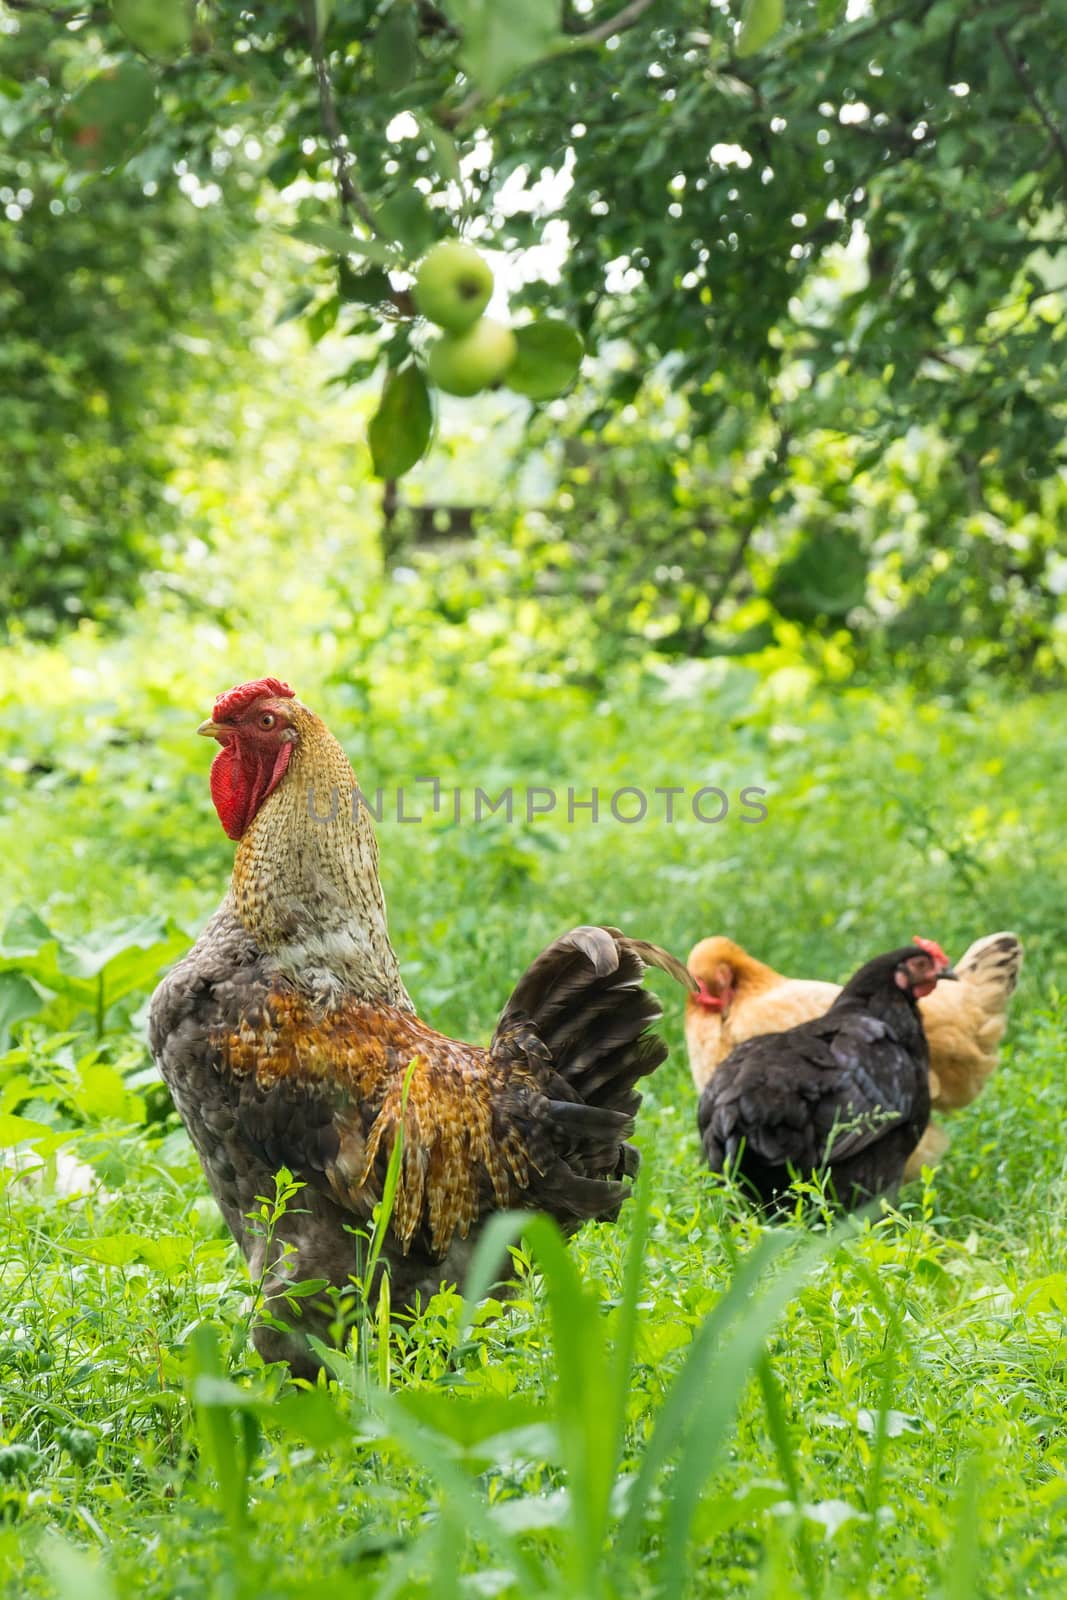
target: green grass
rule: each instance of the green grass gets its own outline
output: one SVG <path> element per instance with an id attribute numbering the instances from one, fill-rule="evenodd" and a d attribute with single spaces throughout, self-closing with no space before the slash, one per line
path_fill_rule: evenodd
<path id="1" fill-rule="evenodd" d="M 0 1169 L 5 1245 L 0 1283 L 0 1565 L 8 1595 L 449 1596 L 1052 1596 L 1067 1587 L 1065 1380 L 1067 1213 L 1063 1157 L 1067 867 L 1055 775 L 1067 756 L 1067 702 L 976 688 L 966 705 L 921 700 L 903 689 L 821 688 L 799 658 L 746 668 L 616 669 L 590 687 L 592 657 L 577 618 L 552 618 L 495 588 L 489 552 L 386 589 L 372 574 L 365 523 L 351 511 L 345 576 L 289 549 L 272 573 L 209 573 L 233 599 L 224 628 L 158 603 L 118 639 L 4 653 L 0 754 L 0 901 L 9 911 L 0 957 L 0 1014 L 13 1022 L 0 1062 L 0 1147 L 32 1139 L 44 1171 Z M 957 952 L 978 933 L 1013 926 L 1028 952 L 1002 1067 L 979 1103 L 954 1119 L 951 1151 L 930 1185 L 905 1190 L 898 1208 L 830 1235 L 793 1226 L 769 1233 L 701 1170 L 677 990 L 656 974 L 672 1056 L 649 1085 L 639 1124 L 646 1186 L 616 1227 L 588 1228 L 565 1252 L 547 1224 L 527 1234 L 518 1297 L 503 1310 L 442 1294 L 417 1322 L 370 1323 L 328 1393 L 300 1394 L 246 1346 L 248 1282 L 143 1046 L 143 1006 L 157 975 L 221 897 L 231 853 L 207 801 L 208 750 L 192 734 L 216 690 L 266 669 L 288 677 L 344 739 L 367 790 L 433 773 L 464 790 L 547 784 L 609 794 L 622 784 L 767 788 L 767 822 L 583 822 L 381 824 L 383 867 L 396 945 L 422 1013 L 446 1031 L 484 1040 L 522 967 L 553 936 L 576 921 L 610 921 L 684 953 L 700 935 L 728 931 L 781 968 L 841 978 L 871 954 L 922 932 Z M 284 604 L 284 646 L 262 643 L 271 578 Z M 87 1163 L 89 1193 L 63 1192 L 70 1158 Z"/>

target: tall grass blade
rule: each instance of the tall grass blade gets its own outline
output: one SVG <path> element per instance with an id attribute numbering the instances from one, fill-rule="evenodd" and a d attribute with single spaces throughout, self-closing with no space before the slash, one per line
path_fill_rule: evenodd
<path id="1" fill-rule="evenodd" d="M 699 1497 L 719 1457 L 749 1375 L 778 1316 L 815 1265 L 853 1231 L 849 1223 L 830 1235 L 805 1242 L 761 1296 L 756 1293 L 760 1282 L 793 1241 L 787 1233 L 767 1234 L 736 1271 L 729 1289 L 705 1321 L 668 1396 L 642 1460 L 616 1550 L 619 1572 L 634 1558 L 641 1529 L 647 1518 L 653 1483 L 673 1452 L 685 1443 L 672 1481 L 658 1580 L 664 1594 L 681 1594 L 685 1578 L 688 1533 Z"/>
<path id="2" fill-rule="evenodd" d="M 865 1502 L 868 1518 L 861 1559 L 863 1573 L 869 1573 L 876 1558 L 879 1527 L 879 1514 L 882 1502 L 889 1440 L 889 1417 L 897 1378 L 897 1352 L 901 1337 L 901 1315 L 899 1309 L 892 1304 L 877 1273 L 865 1262 L 857 1259 L 855 1267 L 884 1318 L 886 1330 L 882 1347 L 882 1370 Z"/>
<path id="3" fill-rule="evenodd" d="M 943 1600 L 973 1600 L 981 1591 L 979 1580 L 981 1558 L 979 1502 L 983 1473 L 982 1461 L 977 1453 L 965 1460 L 960 1473 L 952 1538 L 945 1565 L 942 1592 Z"/>
<path id="4" fill-rule="evenodd" d="M 614 1444 L 615 1418 L 608 1412 L 614 1398 L 600 1306 L 585 1288 L 558 1226 L 546 1216 L 535 1216 L 526 1227 L 526 1240 L 545 1277 L 556 1365 L 555 1410 L 570 1498 L 572 1540 L 570 1548 L 573 1587 L 579 1592 L 593 1592 L 602 1556 L 605 1515 L 615 1474 Z"/>
<path id="5" fill-rule="evenodd" d="M 468 1335 L 479 1303 L 499 1281 L 503 1263 L 510 1248 L 518 1243 L 534 1214 L 530 1212 L 515 1211 L 497 1214 L 491 1217 L 481 1232 L 468 1272 L 464 1292 L 464 1303 L 457 1337 L 461 1343 Z"/>
<path id="6" fill-rule="evenodd" d="M 485 1544 L 509 1570 L 514 1572 L 523 1594 L 543 1595 L 551 1589 L 548 1575 L 532 1556 L 523 1551 L 516 1537 L 500 1526 L 492 1516 L 481 1492 L 460 1465 L 453 1460 L 442 1446 L 442 1439 L 418 1423 L 393 1396 L 378 1393 L 370 1396 L 371 1407 L 387 1426 L 393 1438 L 405 1452 L 437 1485 L 440 1500 L 448 1505 L 450 1515 L 467 1534 Z"/>
<path id="7" fill-rule="evenodd" d="M 631 1220 L 631 1238 L 624 1271 L 621 1297 L 615 1324 L 615 1341 L 611 1367 L 612 1389 L 610 1411 L 617 1424 L 617 1436 L 613 1459 L 616 1471 L 625 1443 L 626 1411 L 631 1384 L 638 1320 L 638 1309 L 644 1263 L 649 1233 L 653 1165 L 649 1155 L 644 1155 L 629 1213 Z"/>
<path id="8" fill-rule="evenodd" d="M 706 1343 L 700 1352 L 699 1375 L 704 1380 L 692 1398 L 692 1413 L 683 1449 L 671 1481 L 661 1566 L 662 1584 L 668 1594 L 680 1593 L 685 1582 L 689 1531 L 699 1498 L 724 1448 L 749 1375 L 777 1318 L 822 1253 L 820 1245 L 807 1245 L 783 1271 L 764 1295 L 735 1306 L 733 1316 L 719 1327 L 713 1346 Z"/>
<path id="9" fill-rule="evenodd" d="M 762 1350 L 757 1360 L 756 1370 L 761 1389 L 770 1432 L 784 1480 L 797 1514 L 796 1535 L 797 1556 L 805 1591 L 810 1600 L 816 1600 L 822 1590 L 808 1527 L 803 1518 L 803 1487 L 789 1430 L 779 1383 L 767 1351 Z"/>

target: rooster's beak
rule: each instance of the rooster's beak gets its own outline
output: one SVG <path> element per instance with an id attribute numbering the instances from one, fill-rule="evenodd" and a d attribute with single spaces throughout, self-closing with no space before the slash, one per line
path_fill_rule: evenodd
<path id="1" fill-rule="evenodd" d="M 196 731 L 198 735 L 217 738 L 225 732 L 229 731 L 220 724 L 208 719 L 199 725 Z"/>

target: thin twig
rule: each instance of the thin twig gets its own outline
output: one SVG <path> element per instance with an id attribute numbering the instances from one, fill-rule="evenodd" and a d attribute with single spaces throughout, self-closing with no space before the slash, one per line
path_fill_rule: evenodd
<path id="1" fill-rule="evenodd" d="M 353 211 L 357 214 L 373 235 L 380 236 L 381 232 L 369 202 L 353 175 L 353 156 L 341 127 L 328 66 L 325 58 L 313 0 L 305 0 L 305 15 L 312 59 L 315 70 L 322 122 L 333 157 L 335 180 L 341 212 L 345 222 L 351 224 Z"/>
<path id="2" fill-rule="evenodd" d="M 733 549 L 710 601 L 703 629 L 710 627 L 717 619 L 720 609 L 729 596 L 735 582 L 744 568 L 746 556 L 752 539 L 763 523 L 768 496 L 763 494 L 749 519 L 740 530 Z M 777 468 L 785 461 L 792 441 L 792 431 L 782 419 L 778 403 L 772 400 L 769 405 L 770 414 L 778 430 L 778 436 L 772 449 L 768 450 L 760 477 L 767 475 L 772 461 Z"/>
<path id="3" fill-rule="evenodd" d="M 651 6 L 655 0 L 629 0 L 631 1 L 612 17 L 570 37 L 577 44 L 593 44 L 600 43 L 632 27 Z"/>
<path id="4" fill-rule="evenodd" d="M 732 551 L 726 565 L 721 574 L 714 594 L 710 600 L 707 615 L 700 629 L 701 633 L 717 621 L 719 610 L 727 599 L 735 581 L 741 572 L 749 545 L 761 523 L 762 518 L 754 517 L 740 529 Z"/>
<path id="5" fill-rule="evenodd" d="M 1052 145 L 1057 150 L 1064 175 L 1065 188 L 1067 186 L 1067 140 L 1062 129 L 1051 116 L 1045 107 L 1032 81 L 1028 64 L 1013 48 L 1004 30 L 997 28 L 994 33 L 1000 51 L 1010 67 L 1019 85 L 1049 137 Z"/>

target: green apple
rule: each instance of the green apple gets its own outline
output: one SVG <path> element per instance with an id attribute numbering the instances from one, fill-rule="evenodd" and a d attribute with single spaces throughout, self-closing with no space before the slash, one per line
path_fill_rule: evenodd
<path id="1" fill-rule="evenodd" d="M 472 328 L 460 334 L 444 333 L 431 347 L 427 363 L 429 375 L 436 386 L 448 394 L 464 397 L 473 395 L 501 379 L 515 358 L 516 340 L 510 328 L 490 318 L 481 318 Z"/>
<path id="2" fill-rule="evenodd" d="M 492 273 L 480 254 L 472 246 L 456 241 L 445 241 L 432 248 L 417 268 L 414 290 L 415 300 L 421 314 L 449 332 L 459 332 L 476 322 L 489 302 L 493 287 Z"/>

